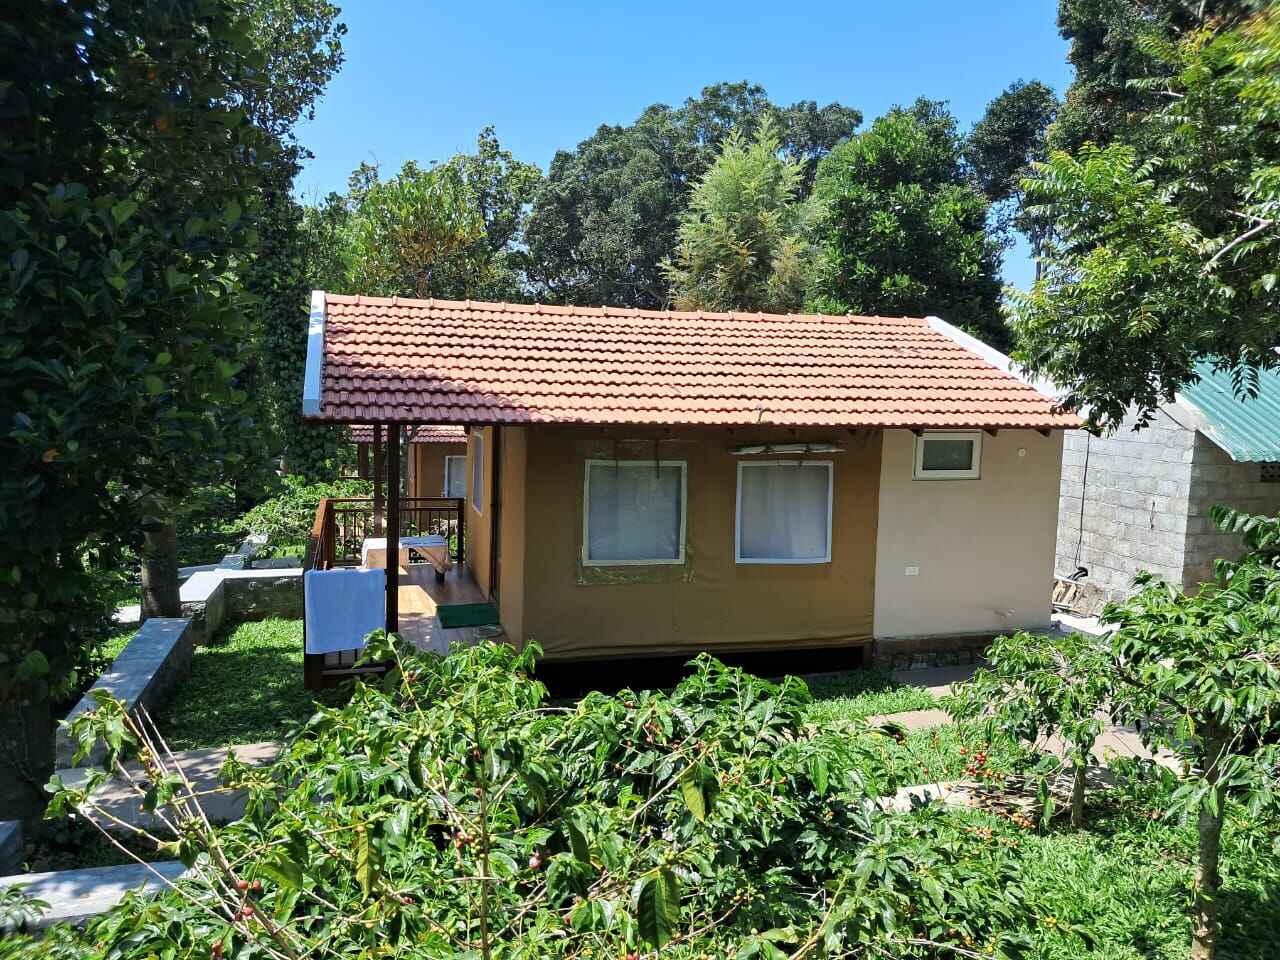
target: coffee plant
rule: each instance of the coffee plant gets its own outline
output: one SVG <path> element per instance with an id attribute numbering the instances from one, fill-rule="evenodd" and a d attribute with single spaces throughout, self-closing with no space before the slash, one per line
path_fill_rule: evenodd
<path id="1" fill-rule="evenodd" d="M 802 720 L 810 693 L 798 679 L 771 684 L 702 656 L 674 692 L 593 693 L 572 705 L 557 704 L 532 676 L 537 647 L 478 646 L 443 657 L 403 650 L 396 639 L 374 635 L 368 653 L 396 664 L 382 682 L 359 684 L 346 707 L 322 709 L 297 731 L 272 769 L 263 772 L 228 761 L 226 783 L 249 793 L 245 818 L 224 828 L 210 828 L 192 790 L 145 717 L 133 718 L 109 699 L 73 727 L 83 749 L 105 739 L 110 770 L 129 752 L 141 751 L 148 781 L 137 783 L 139 802 L 165 825 L 151 838 L 193 869 L 156 900 L 131 899 L 90 926 L 77 956 L 140 960 L 145 957 L 504 957 L 739 957 L 1017 956 L 1027 940 L 1017 929 L 1030 910 L 1011 851 L 950 823 L 946 813 L 885 814 L 873 798 L 893 790 L 871 731 L 828 733 Z M 58 790 L 55 811 L 91 803 L 89 788 Z"/>

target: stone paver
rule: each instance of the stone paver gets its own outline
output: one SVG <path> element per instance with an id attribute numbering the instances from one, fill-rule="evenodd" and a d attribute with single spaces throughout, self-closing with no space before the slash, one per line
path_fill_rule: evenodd
<path id="1" fill-rule="evenodd" d="M 229 747 L 175 752 L 175 759 L 196 790 L 201 793 L 200 801 L 207 817 L 214 823 L 227 823 L 238 819 L 244 814 L 245 792 L 221 787 L 219 773 L 229 751 L 233 751 L 240 761 L 253 766 L 264 766 L 273 762 L 280 749 L 279 743 L 267 742 Z M 103 783 L 94 794 L 94 801 L 105 812 L 86 814 L 106 828 L 111 824 L 110 816 L 151 831 L 161 826 L 154 816 L 139 809 L 139 797 L 126 780 L 116 777 Z M 64 783 L 73 787 L 84 783 L 91 771 L 83 767 L 57 771 Z M 141 780 L 143 776 L 140 765 L 125 764 L 131 775 Z"/>
<path id="2" fill-rule="evenodd" d="M 950 715 L 945 711 L 940 709 L 925 709 L 892 714 L 868 716 L 866 722 L 874 726 L 878 726 L 888 723 L 896 724 L 908 731 L 915 731 L 947 725 L 951 723 Z"/>
<path id="3" fill-rule="evenodd" d="M 22 884 L 27 894 L 50 904 L 50 908 L 34 926 L 41 927 L 60 922 L 74 923 L 102 913 L 119 903 L 128 891 L 141 889 L 158 892 L 166 880 L 173 882 L 187 870 L 179 861 L 163 861 L 147 866 L 136 864 L 34 874 L 22 874 L 0 877 L 0 888 Z"/>
<path id="4" fill-rule="evenodd" d="M 899 670 L 891 672 L 892 679 L 903 684 L 925 688 L 928 692 L 937 697 L 948 695 L 952 685 L 968 680 L 981 664 L 967 664 L 950 666 Z"/>

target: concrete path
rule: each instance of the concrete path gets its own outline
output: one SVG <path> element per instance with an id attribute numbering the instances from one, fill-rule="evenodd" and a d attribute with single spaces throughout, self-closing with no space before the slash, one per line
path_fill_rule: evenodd
<path id="1" fill-rule="evenodd" d="M 933 728 L 948 725 L 952 722 L 950 716 L 946 711 L 939 709 L 924 709 L 893 714 L 867 716 L 866 722 L 873 726 L 880 726 L 889 723 L 897 725 L 909 732 Z"/>
<path id="2" fill-rule="evenodd" d="M 128 891 L 141 889 L 157 892 L 165 885 L 152 871 L 156 871 L 167 880 L 174 881 L 187 870 L 179 861 L 164 861 L 145 866 L 138 864 L 34 874 L 24 874 L 0 877 L 0 888 L 23 884 L 26 894 L 50 903 L 50 909 L 34 926 L 42 927 L 61 922 L 75 923 L 103 913 L 120 902 Z"/>
<path id="3" fill-rule="evenodd" d="M 281 747 L 278 743 L 268 742 L 227 747 L 175 752 L 175 758 L 186 776 L 201 795 L 201 804 L 208 818 L 215 823 L 231 822 L 243 816 L 246 797 L 244 791 L 227 790 L 221 786 L 219 773 L 229 751 L 233 751 L 239 760 L 251 766 L 265 766 L 273 762 Z M 139 797 L 126 780 L 116 777 L 103 783 L 94 794 L 94 802 L 107 813 L 119 820 L 151 830 L 160 825 L 154 816 L 139 809 Z M 68 786 L 83 784 L 91 772 L 88 768 L 74 768 L 57 771 Z M 142 781 L 144 777 L 139 764 L 125 764 L 130 774 Z M 97 813 L 88 813 L 89 817 L 107 828 L 111 818 Z"/>
<path id="4" fill-rule="evenodd" d="M 951 686 L 968 680 L 982 664 L 967 664 L 941 667 L 896 670 L 891 673 L 892 679 L 902 684 L 924 688 L 936 698 L 949 694 Z"/>

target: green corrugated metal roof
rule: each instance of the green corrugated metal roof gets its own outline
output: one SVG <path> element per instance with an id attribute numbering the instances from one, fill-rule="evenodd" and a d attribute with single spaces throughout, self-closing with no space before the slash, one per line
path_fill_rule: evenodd
<path id="1" fill-rule="evenodd" d="M 1179 398 L 1193 406 L 1204 416 L 1203 433 L 1236 461 L 1280 461 L 1280 373 L 1273 371 L 1260 371 L 1258 375 L 1259 391 L 1255 397 L 1242 397 L 1236 394 L 1229 371 L 1214 371 L 1211 362 L 1200 362 L 1195 368 L 1201 380 L 1182 389 Z"/>

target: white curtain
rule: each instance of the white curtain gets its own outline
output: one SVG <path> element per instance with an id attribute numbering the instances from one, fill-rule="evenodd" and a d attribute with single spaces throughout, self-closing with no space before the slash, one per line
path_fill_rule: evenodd
<path id="1" fill-rule="evenodd" d="M 589 464 L 587 519 L 587 561 L 597 563 L 678 560 L 682 553 L 681 532 L 683 468 L 676 465 L 656 465 L 651 462 L 625 462 L 618 464 Z"/>
<path id="2" fill-rule="evenodd" d="M 739 556 L 743 559 L 824 561 L 829 555 L 829 487 L 831 476 L 829 465 L 816 463 L 764 463 L 743 465 L 740 472 L 739 497 Z"/>
<path id="3" fill-rule="evenodd" d="M 465 498 L 467 492 L 465 468 L 467 459 L 463 456 L 447 456 L 445 460 L 444 496 L 454 498 Z"/>

